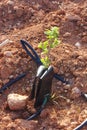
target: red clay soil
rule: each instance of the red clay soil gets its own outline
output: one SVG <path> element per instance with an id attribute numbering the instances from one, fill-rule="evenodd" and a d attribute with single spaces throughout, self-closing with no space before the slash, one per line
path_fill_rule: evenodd
<path id="1" fill-rule="evenodd" d="M 87 94 L 87 1 L 85 0 L 1 0 L 0 3 L 0 43 L 9 38 L 9 43 L 1 48 L 0 49 L 0 88 L 12 78 L 14 78 L 20 74 L 27 71 L 29 73 L 26 77 L 14 84 L 8 89 L 0 95 L 0 130 L 72 130 L 87 118 L 87 101 L 83 98 L 79 92 L 79 90 Z M 30 114 L 34 112 L 33 107 L 33 103 L 29 101 L 27 104 L 27 108 L 23 110 L 19 111 L 12 111 L 8 108 L 7 103 L 7 98 L 8 94 L 12 93 L 16 93 L 24 95 L 30 95 L 30 93 L 35 76 L 37 68 L 37 66 L 25 52 L 20 44 L 20 39 L 24 39 L 28 41 L 38 53 L 40 56 L 40 51 L 37 46 L 40 41 L 44 41 L 45 37 L 44 33 L 45 29 L 50 29 L 51 26 L 58 26 L 60 30 L 60 34 L 59 37 L 61 41 L 60 45 L 51 51 L 50 55 L 51 57 L 52 65 L 57 73 L 63 76 L 66 80 L 70 81 L 71 85 L 66 85 L 55 79 L 53 80 L 52 89 L 53 93 L 55 93 L 55 99 L 50 101 L 39 117 L 34 120 L 30 121 L 25 120 Z M 82 129 L 83 130 L 87 130 L 87 126 Z"/>

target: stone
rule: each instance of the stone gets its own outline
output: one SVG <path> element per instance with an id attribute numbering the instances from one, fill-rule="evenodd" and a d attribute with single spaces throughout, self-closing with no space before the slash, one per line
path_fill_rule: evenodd
<path id="1" fill-rule="evenodd" d="M 10 94 L 9 94 L 7 98 L 7 102 L 10 109 L 13 110 L 20 110 L 25 108 L 27 104 L 28 96 L 16 94 L 14 93 Z"/>
<path id="2" fill-rule="evenodd" d="M 80 42 L 76 42 L 75 45 L 77 48 L 80 48 L 81 46 Z"/>
<path id="3" fill-rule="evenodd" d="M 5 40 L 1 43 L 0 44 L 0 48 L 1 48 L 9 43 L 9 41 L 11 40 L 7 39 Z"/>
<path id="4" fill-rule="evenodd" d="M 14 6 L 14 10 L 16 13 L 17 17 L 21 17 L 23 14 L 23 10 L 24 12 L 23 8 L 17 7 L 19 6 Z"/>
<path id="5" fill-rule="evenodd" d="M 11 75 L 10 74 L 9 79 L 13 79 L 14 77 L 14 75 Z"/>
<path id="6" fill-rule="evenodd" d="M 77 15 L 67 14 L 66 16 L 66 20 L 68 20 L 72 22 L 76 22 L 82 20 L 80 19 L 82 18 Z"/>
<path id="7" fill-rule="evenodd" d="M 64 86 L 64 89 L 69 90 L 71 88 L 70 84 L 68 84 Z"/>
<path id="8" fill-rule="evenodd" d="M 63 35 L 63 37 L 67 37 L 71 36 L 71 33 L 67 32 Z"/>

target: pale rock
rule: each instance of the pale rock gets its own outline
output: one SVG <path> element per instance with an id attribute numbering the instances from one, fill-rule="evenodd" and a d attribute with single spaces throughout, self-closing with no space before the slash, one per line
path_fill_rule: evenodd
<path id="1" fill-rule="evenodd" d="M 78 49 L 79 48 L 81 47 L 81 44 L 78 42 L 76 42 L 75 45 Z"/>
<path id="2" fill-rule="evenodd" d="M 70 85 L 70 84 L 68 84 L 64 86 L 64 89 L 68 90 L 68 88 L 69 90 L 71 86 Z"/>
<path id="3" fill-rule="evenodd" d="M 11 40 L 7 39 L 5 40 L 1 43 L 0 44 L 0 48 L 1 48 L 9 43 L 9 41 Z"/>
<path id="4" fill-rule="evenodd" d="M 9 79 L 13 79 L 14 77 L 14 75 L 11 75 L 10 74 Z"/>
<path id="5" fill-rule="evenodd" d="M 25 108 L 27 104 L 28 96 L 21 95 L 13 93 L 14 94 L 9 94 L 7 98 L 7 102 L 10 109 L 13 110 L 20 110 Z"/>

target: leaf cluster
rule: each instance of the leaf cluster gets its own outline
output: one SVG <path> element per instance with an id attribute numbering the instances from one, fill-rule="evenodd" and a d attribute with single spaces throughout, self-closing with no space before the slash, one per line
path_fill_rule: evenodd
<path id="1" fill-rule="evenodd" d="M 51 27 L 51 29 L 48 29 L 43 33 L 47 36 L 46 37 L 47 40 L 43 42 L 41 42 L 38 44 L 38 48 L 42 49 L 42 54 L 46 56 L 45 57 L 41 57 L 41 60 L 43 64 L 47 67 L 49 66 L 50 62 L 49 55 L 51 48 L 53 48 L 57 46 L 60 42 L 58 38 L 59 34 L 59 28 L 55 26 L 56 27 Z"/>

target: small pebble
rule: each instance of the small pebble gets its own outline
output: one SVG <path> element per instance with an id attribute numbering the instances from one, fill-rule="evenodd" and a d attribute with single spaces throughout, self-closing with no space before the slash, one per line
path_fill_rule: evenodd
<path id="1" fill-rule="evenodd" d="M 68 89 L 66 90 L 70 89 L 70 84 L 68 84 L 64 86 L 64 89 Z"/>
<path id="2" fill-rule="evenodd" d="M 71 33 L 67 32 L 63 35 L 63 37 L 67 37 L 71 36 Z"/>
<path id="3" fill-rule="evenodd" d="M 78 49 L 79 48 L 81 47 L 81 44 L 78 42 L 76 42 L 75 45 Z"/>
<path id="4" fill-rule="evenodd" d="M 76 22 L 81 20 L 81 17 L 77 15 L 67 14 L 66 15 L 66 19 L 72 22 Z"/>
<path id="5" fill-rule="evenodd" d="M 9 79 L 13 79 L 14 77 L 14 75 L 11 75 L 10 74 Z"/>
<path id="6" fill-rule="evenodd" d="M 9 94 L 7 98 L 7 102 L 10 109 L 13 110 L 20 110 L 25 108 L 27 104 L 28 96 L 21 95 L 13 93 L 14 94 Z"/>

